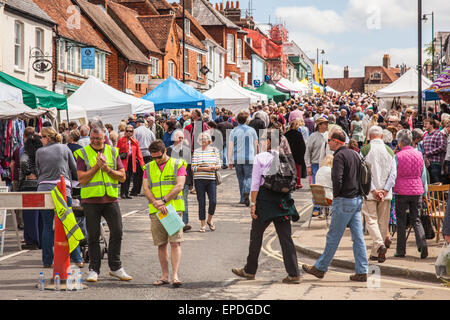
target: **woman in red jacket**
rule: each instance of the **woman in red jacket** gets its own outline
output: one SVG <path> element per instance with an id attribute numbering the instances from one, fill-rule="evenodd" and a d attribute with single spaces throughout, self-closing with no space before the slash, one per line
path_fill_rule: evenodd
<path id="1" fill-rule="evenodd" d="M 143 157 L 139 146 L 139 142 L 134 138 L 134 129 L 132 125 L 128 125 L 125 132 L 125 136 L 119 139 L 117 145 L 124 168 L 127 168 L 126 176 L 126 180 L 121 186 L 121 199 L 129 199 L 133 198 L 129 195 L 129 188 L 132 175 L 133 177 L 133 188 L 131 192 L 131 195 L 138 195 L 141 190 L 136 190 L 136 186 L 143 185 L 138 183 L 139 175 L 135 173 L 140 170 L 141 170 L 144 165 Z"/>

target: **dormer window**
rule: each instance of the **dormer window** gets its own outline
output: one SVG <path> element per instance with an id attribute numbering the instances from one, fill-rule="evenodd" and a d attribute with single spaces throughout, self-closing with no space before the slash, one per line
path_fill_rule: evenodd
<path id="1" fill-rule="evenodd" d="M 370 75 L 370 80 L 375 80 L 377 81 L 382 79 L 382 76 L 380 72 L 375 72 Z"/>

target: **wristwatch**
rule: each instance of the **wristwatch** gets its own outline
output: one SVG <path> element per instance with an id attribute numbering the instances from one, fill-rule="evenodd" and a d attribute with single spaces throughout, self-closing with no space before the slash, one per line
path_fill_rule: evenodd
<path id="1" fill-rule="evenodd" d="M 166 205 L 167 201 L 163 196 L 162 200 Z"/>

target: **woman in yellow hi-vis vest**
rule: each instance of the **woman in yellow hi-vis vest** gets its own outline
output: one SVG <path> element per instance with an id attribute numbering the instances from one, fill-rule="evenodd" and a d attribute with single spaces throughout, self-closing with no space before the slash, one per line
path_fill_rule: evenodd
<path id="1" fill-rule="evenodd" d="M 186 170 L 182 159 L 177 159 L 171 158 L 167 155 L 165 146 L 163 140 L 156 140 L 150 145 L 149 150 L 153 160 L 144 167 L 144 177 L 143 184 L 144 192 L 149 202 L 149 210 L 151 222 L 151 228 L 154 245 L 158 247 L 158 254 L 162 271 L 162 277 L 153 284 L 159 286 L 169 284 L 169 265 L 168 242 L 170 242 L 172 267 L 173 273 L 172 278 L 174 287 L 178 287 L 182 284 L 179 279 L 178 274 L 179 265 L 181 258 L 181 246 L 183 231 L 182 227 L 178 232 L 170 237 L 154 213 L 160 212 L 166 214 L 167 212 L 167 206 L 170 205 L 181 215 L 185 208 L 182 193 L 186 177 Z"/>
<path id="2" fill-rule="evenodd" d="M 88 245 L 90 261 L 89 270 L 87 281 L 92 282 L 97 282 L 101 264 L 100 245 L 99 241 L 101 216 L 103 216 L 107 222 L 110 233 L 108 249 L 108 263 L 110 270 L 110 275 L 124 281 L 132 280 L 132 277 L 127 274 L 122 266 L 120 257 L 122 237 L 122 218 L 118 202 L 119 188 L 119 182 L 125 181 L 125 171 L 119 156 L 118 149 L 105 144 L 105 134 L 102 128 L 95 127 L 91 129 L 90 138 L 90 144 L 82 149 L 77 150 L 75 153 L 77 160 L 77 170 L 80 186 L 81 184 L 81 200 L 85 214 L 88 236 Z"/>

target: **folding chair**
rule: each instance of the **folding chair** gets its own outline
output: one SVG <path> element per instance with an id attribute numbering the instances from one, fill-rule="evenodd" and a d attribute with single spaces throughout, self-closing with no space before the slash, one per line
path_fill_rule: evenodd
<path id="1" fill-rule="evenodd" d="M 310 187 L 312 195 L 315 205 L 319 206 L 321 210 L 324 209 L 324 213 L 326 218 L 326 222 L 327 228 L 329 227 L 328 218 L 332 213 L 331 210 L 332 201 L 326 198 L 326 194 L 325 189 L 326 188 L 332 189 L 330 187 L 326 187 L 322 185 L 312 184 L 311 183 Z M 310 227 L 312 218 L 312 214 L 309 221 L 308 229 Z"/>
<path id="2" fill-rule="evenodd" d="M 4 252 L 5 235 L 6 231 L 6 219 L 8 212 L 7 210 L 0 210 L 0 256 L 2 256 Z M 18 229 L 17 223 L 16 216 L 14 211 L 10 211 L 11 216 L 13 220 L 13 225 L 16 233 L 17 243 L 20 252 L 22 250 L 21 245 L 21 240 Z M 5 186 L 0 186 L 0 192 L 8 192 L 9 188 Z"/>
<path id="3" fill-rule="evenodd" d="M 439 235 L 441 232 L 441 222 L 444 218 L 446 210 L 446 206 L 447 198 L 446 196 L 449 190 L 450 185 L 429 185 L 428 187 L 427 202 L 426 200 L 428 214 L 431 219 L 435 220 L 436 232 L 436 243 L 440 242 L 439 241 Z"/>

